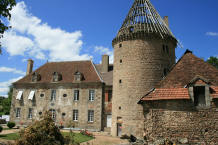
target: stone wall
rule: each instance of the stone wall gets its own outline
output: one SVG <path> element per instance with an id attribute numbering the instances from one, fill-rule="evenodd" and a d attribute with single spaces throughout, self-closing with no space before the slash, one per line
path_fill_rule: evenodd
<path id="1" fill-rule="evenodd" d="M 182 138 L 187 138 L 190 144 L 198 144 L 196 143 L 205 144 L 213 144 L 215 145 L 218 141 L 218 101 L 216 100 L 212 101 L 213 106 L 210 108 L 198 110 L 193 107 L 193 103 L 191 101 L 179 100 L 171 101 L 160 101 L 148 102 L 144 104 L 144 108 L 145 124 L 144 132 L 146 133 L 146 138 L 151 142 L 152 142 L 161 138 L 167 138 L 171 140 L 175 141 Z"/>
<path id="2" fill-rule="evenodd" d="M 143 133 L 141 130 L 143 130 L 143 110 L 142 106 L 137 104 L 141 97 L 145 95 L 155 84 L 161 80 L 163 76 L 164 68 L 170 68 L 175 62 L 175 44 L 170 41 L 153 38 L 144 38 L 140 39 L 124 41 L 114 44 L 114 60 L 113 83 L 113 96 L 112 105 L 113 103 L 112 112 L 112 135 L 115 136 L 117 135 L 117 123 L 120 122 L 122 123 L 122 134 L 126 134 L 128 135 L 132 134 L 138 137 L 142 137 Z M 169 50 L 169 54 L 163 51 L 163 45 L 168 45 Z"/>
<path id="3" fill-rule="evenodd" d="M 104 87 L 102 84 L 83 84 L 78 85 L 66 84 L 60 84 L 56 83 L 57 84 L 41 84 L 19 85 L 15 86 L 13 91 L 13 95 L 11 109 L 11 121 L 15 121 L 17 125 L 22 124 L 27 125 L 34 120 L 38 120 L 42 116 L 38 113 L 51 109 L 56 109 L 56 123 L 59 125 L 64 125 L 65 127 L 69 127 L 73 125 L 77 128 L 85 129 L 102 130 L 102 107 L 103 101 L 102 99 L 104 95 L 103 91 Z M 94 110 L 94 122 L 88 122 L 88 110 Z M 95 90 L 95 94 L 94 101 L 89 101 L 89 89 Z M 73 110 L 76 109 L 79 111 L 78 120 L 79 121 L 73 122 Z M 51 90 L 56 88 L 56 101 L 50 101 L 51 95 Z M 34 97 L 35 103 L 32 102 L 32 100 L 28 100 L 28 97 L 31 90 L 35 90 L 35 95 Z M 74 98 L 74 89 L 79 90 L 79 101 L 74 101 L 73 96 Z M 16 99 L 17 94 L 20 90 L 23 91 L 23 96 L 21 101 L 17 100 Z M 21 108 L 21 118 L 16 118 L 16 108 Z M 33 108 L 33 119 L 28 119 L 29 108 Z M 63 98 L 63 94 L 67 94 L 67 96 Z M 39 96 L 43 93 L 44 97 Z M 65 112 L 65 116 L 61 115 Z"/>

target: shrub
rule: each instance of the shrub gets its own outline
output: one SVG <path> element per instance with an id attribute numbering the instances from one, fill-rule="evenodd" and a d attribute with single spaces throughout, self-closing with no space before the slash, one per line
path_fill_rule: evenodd
<path id="1" fill-rule="evenodd" d="M 65 140 L 59 129 L 55 124 L 49 112 L 46 112 L 41 120 L 33 122 L 33 124 L 32 124 L 25 129 L 20 132 L 20 137 L 17 141 L 16 139 L 15 145 L 64 145 L 65 141 Z"/>
<path id="2" fill-rule="evenodd" d="M 3 128 L 4 127 L 0 126 L 0 132 L 2 132 Z"/>
<path id="3" fill-rule="evenodd" d="M 5 119 L 0 119 L 0 124 L 6 124 L 7 123 Z"/>
<path id="4" fill-rule="evenodd" d="M 83 135 L 89 136 L 90 137 L 94 137 L 94 135 L 86 130 L 82 130 L 79 132 Z"/>
<path id="5" fill-rule="evenodd" d="M 15 127 L 16 124 L 13 122 L 8 122 L 7 125 L 10 129 L 14 127 Z"/>

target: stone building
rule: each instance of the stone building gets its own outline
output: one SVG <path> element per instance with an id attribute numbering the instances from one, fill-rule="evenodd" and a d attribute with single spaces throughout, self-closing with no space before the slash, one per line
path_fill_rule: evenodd
<path id="1" fill-rule="evenodd" d="M 111 111 L 110 106 L 111 98 L 108 100 L 112 90 L 111 82 L 106 80 L 106 84 L 100 75 L 101 71 L 103 74 L 109 73 L 109 58 L 108 56 L 103 56 L 103 64 L 98 66 L 99 69 L 103 69 L 98 71 L 92 61 L 83 61 L 61 62 L 49 62 L 32 72 L 33 64 L 33 60 L 28 60 L 27 75 L 20 80 L 14 83 L 13 97 L 11 111 L 11 120 L 21 125 L 27 125 L 33 121 L 39 119 L 42 114 L 45 110 L 51 111 L 53 118 L 58 125 L 62 125 L 66 127 L 73 127 L 81 129 L 89 129 L 99 131 L 104 129 L 104 127 L 110 127 L 110 119 Z M 107 117 L 109 122 L 107 124 Z M 105 115 L 105 118 L 101 117 Z"/>
<path id="2" fill-rule="evenodd" d="M 112 42 L 114 49 L 114 63 L 109 65 L 109 56 L 106 55 L 102 56 L 102 64 L 94 64 L 90 61 L 56 62 L 47 63 L 39 68 L 32 72 L 33 64 L 32 60 L 28 60 L 27 74 L 24 78 L 14 83 L 14 87 L 11 111 L 11 120 L 19 124 L 27 124 L 40 117 L 43 111 L 48 110 L 52 111 L 52 116 L 58 125 L 71 126 L 80 129 L 85 129 L 111 131 L 112 136 L 133 135 L 140 138 L 144 137 L 151 142 L 159 138 L 169 138 L 175 140 L 179 138 L 187 138 L 191 144 L 199 143 L 208 144 L 215 144 L 218 140 L 218 74 L 218 70 L 214 67 L 193 55 L 188 49 L 176 64 L 175 57 L 175 49 L 177 46 L 177 41 L 169 27 L 168 17 L 166 16 L 162 19 L 149 0 L 135 0 L 128 14 L 116 36 Z"/>

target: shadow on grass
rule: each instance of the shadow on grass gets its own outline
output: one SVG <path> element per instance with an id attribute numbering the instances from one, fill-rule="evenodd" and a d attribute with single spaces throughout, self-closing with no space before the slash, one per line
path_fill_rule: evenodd
<path id="1" fill-rule="evenodd" d="M 15 140 L 19 138 L 19 134 L 17 133 L 11 133 L 9 134 L 1 134 L 0 137 L 1 139 L 10 140 Z"/>

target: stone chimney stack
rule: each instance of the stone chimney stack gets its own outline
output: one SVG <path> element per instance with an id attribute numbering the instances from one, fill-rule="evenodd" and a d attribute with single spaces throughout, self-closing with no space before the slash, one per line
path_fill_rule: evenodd
<path id="1" fill-rule="evenodd" d="M 164 16 L 164 18 L 163 19 L 167 26 L 169 27 L 169 25 L 168 16 Z"/>
<path id="2" fill-rule="evenodd" d="M 28 59 L 27 70 L 26 75 L 30 74 L 32 72 L 33 66 L 34 61 L 32 59 Z"/>
<path id="3" fill-rule="evenodd" d="M 108 72 L 109 70 L 109 56 L 107 55 L 102 55 L 102 72 Z"/>

